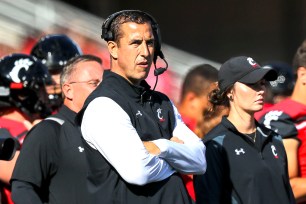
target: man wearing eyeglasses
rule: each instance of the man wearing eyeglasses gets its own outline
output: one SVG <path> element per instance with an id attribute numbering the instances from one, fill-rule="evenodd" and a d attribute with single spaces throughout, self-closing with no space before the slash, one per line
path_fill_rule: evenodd
<path id="1" fill-rule="evenodd" d="M 11 181 L 12 185 L 12 199 L 16 204 L 20 203 L 24 204 L 31 203 L 88 203 L 88 199 L 86 187 L 86 160 L 83 145 L 81 139 L 81 133 L 75 124 L 74 120 L 76 115 L 81 109 L 88 95 L 98 86 L 102 79 L 104 72 L 101 59 L 91 55 L 80 55 L 70 60 L 65 66 L 61 74 L 60 82 L 64 100 L 63 104 L 58 113 L 42 121 L 30 131 L 25 140 L 19 157 L 16 164 Z"/>

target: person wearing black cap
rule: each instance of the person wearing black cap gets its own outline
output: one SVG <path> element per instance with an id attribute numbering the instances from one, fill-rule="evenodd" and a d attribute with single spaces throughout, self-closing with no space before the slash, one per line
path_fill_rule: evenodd
<path id="1" fill-rule="evenodd" d="M 254 119 L 254 113 L 261 110 L 264 104 L 265 88 L 265 82 L 277 79 L 277 73 L 272 69 L 262 67 L 250 57 L 242 56 L 229 59 L 221 66 L 218 76 L 218 89 L 213 90 L 210 95 L 210 100 L 213 105 L 212 111 L 218 105 L 225 105 L 229 107 L 229 115 L 223 117 L 221 122 L 205 136 L 203 140 L 207 148 L 206 154 L 207 164 L 207 172 L 203 175 L 198 175 L 194 176 L 194 184 L 197 203 L 203 203 L 207 204 L 216 203 L 232 203 L 265 204 L 277 203 L 282 204 L 295 203 L 289 180 L 287 166 L 287 159 L 281 136 L 260 124 Z"/>

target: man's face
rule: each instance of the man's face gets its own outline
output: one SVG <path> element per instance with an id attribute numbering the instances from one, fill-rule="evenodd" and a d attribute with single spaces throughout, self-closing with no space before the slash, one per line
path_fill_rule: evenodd
<path id="1" fill-rule="evenodd" d="M 102 80 L 103 73 L 104 69 L 103 69 L 102 65 L 97 62 L 93 61 L 84 61 L 86 62 L 81 62 L 77 64 L 77 67 L 74 73 L 73 73 L 71 77 L 66 84 L 70 87 L 68 94 L 65 91 L 65 96 L 70 99 L 71 103 L 68 104 L 64 102 L 68 107 L 76 112 L 80 111 L 86 99 L 89 95 L 99 84 Z"/>
<path id="2" fill-rule="evenodd" d="M 148 75 L 153 60 L 154 50 L 154 37 L 150 23 L 139 24 L 131 22 L 121 24 L 121 31 L 123 34 L 119 41 L 116 45 L 116 51 L 118 63 L 117 66 L 118 69 L 116 69 L 119 74 L 134 84 L 139 84 L 141 80 L 145 79 Z"/>

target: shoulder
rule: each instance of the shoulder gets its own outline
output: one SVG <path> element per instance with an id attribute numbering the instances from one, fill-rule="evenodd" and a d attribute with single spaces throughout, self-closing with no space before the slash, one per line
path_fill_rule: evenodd
<path id="1" fill-rule="evenodd" d="M 25 144 L 29 142 L 33 143 L 47 143 L 56 138 L 58 138 L 60 134 L 61 124 L 60 125 L 57 121 L 51 120 L 44 120 L 40 122 L 31 129 L 26 136 L 24 143 Z"/>
<path id="2" fill-rule="evenodd" d="M 162 100 L 170 101 L 169 97 L 165 94 L 158 91 L 152 91 L 152 94 L 156 97 L 160 98 Z"/>
<path id="3" fill-rule="evenodd" d="M 290 99 L 285 99 L 285 100 L 279 103 L 278 103 L 271 107 L 267 109 L 264 115 L 260 117 L 260 121 L 264 120 L 265 118 L 269 118 L 273 117 L 276 118 L 280 118 L 289 120 L 293 120 L 297 117 L 302 113 L 306 114 L 306 106 Z"/>
<path id="4" fill-rule="evenodd" d="M 276 132 L 272 129 L 268 128 L 262 124 L 258 123 L 256 124 L 257 126 L 257 131 L 258 129 L 260 133 L 265 137 L 271 137 L 279 139 L 277 140 L 282 140 L 282 136 Z"/>
<path id="5" fill-rule="evenodd" d="M 204 137 L 203 141 L 206 147 L 206 159 L 209 160 L 209 158 L 215 160 L 218 158 L 219 158 L 222 160 L 221 158 L 223 157 L 225 152 L 226 152 L 226 148 L 227 144 L 225 144 L 227 139 L 228 133 L 229 133 L 227 129 L 225 128 L 220 124 L 213 129 Z"/>
<path id="6" fill-rule="evenodd" d="M 211 130 L 207 133 L 203 140 L 205 144 L 208 143 L 208 142 L 213 140 L 221 145 L 223 145 L 224 140 L 226 136 L 228 133 L 227 127 L 226 129 L 220 122 L 217 126 L 216 126 Z"/>
<path id="7" fill-rule="evenodd" d="M 271 129 L 277 133 L 282 135 L 284 139 L 285 138 L 298 136 L 297 135 L 297 131 L 295 123 L 295 118 L 296 113 L 294 113 L 290 110 L 289 109 L 293 106 L 292 102 L 288 103 L 285 101 L 284 103 L 278 104 L 274 106 L 266 112 L 266 114 L 261 117 L 258 122 L 264 125 L 266 128 Z"/>

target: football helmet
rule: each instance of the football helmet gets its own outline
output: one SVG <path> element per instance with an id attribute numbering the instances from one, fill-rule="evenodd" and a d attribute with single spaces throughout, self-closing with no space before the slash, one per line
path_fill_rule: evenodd
<path id="1" fill-rule="evenodd" d="M 12 107 L 16 107 L 29 116 L 33 114 L 40 114 L 42 118 L 43 118 L 51 114 L 51 109 L 48 104 L 48 98 L 45 87 L 47 84 L 51 84 L 51 78 L 48 72 L 47 67 L 42 64 L 39 60 L 32 56 L 24 54 L 15 53 L 4 57 L 0 60 L 0 108 Z"/>
<path id="2" fill-rule="evenodd" d="M 33 47 L 31 51 L 31 55 L 35 56 L 38 59 L 44 64 L 48 67 L 50 73 L 55 72 L 60 72 L 69 59 L 82 54 L 82 52 L 79 46 L 70 38 L 66 35 L 62 34 L 49 34 L 39 39 L 38 41 Z"/>
<path id="3" fill-rule="evenodd" d="M 42 63 L 47 66 L 50 74 L 52 75 L 56 75 L 60 74 L 63 68 L 67 61 L 74 57 L 82 54 L 80 47 L 70 38 L 66 35 L 62 34 L 49 34 L 39 39 L 37 43 L 33 47 L 31 51 L 31 55 L 35 56 L 37 59 L 41 60 Z M 62 96 L 60 88 L 59 82 L 53 82 L 52 86 L 48 87 L 48 94 L 49 102 L 53 110 L 57 111 L 63 102 Z"/>

